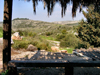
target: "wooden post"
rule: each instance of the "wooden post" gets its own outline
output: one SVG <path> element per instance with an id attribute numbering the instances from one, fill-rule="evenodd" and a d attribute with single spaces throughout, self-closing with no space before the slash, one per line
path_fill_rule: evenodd
<path id="1" fill-rule="evenodd" d="M 11 59 L 11 25 L 12 11 L 12 0 L 4 0 L 4 12 L 3 25 L 3 71 L 7 70 L 8 64 L 8 63 Z"/>

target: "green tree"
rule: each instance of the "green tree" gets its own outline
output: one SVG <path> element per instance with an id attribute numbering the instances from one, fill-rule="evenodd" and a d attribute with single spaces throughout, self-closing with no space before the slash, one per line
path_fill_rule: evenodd
<path id="1" fill-rule="evenodd" d="M 83 15 L 85 16 L 86 20 L 87 21 L 81 20 L 80 24 L 79 22 L 79 27 L 77 28 L 78 36 L 82 41 L 89 42 L 90 45 L 94 45 L 96 47 L 100 46 L 100 13 L 95 10 L 93 5 L 90 5 L 87 10 L 87 12 L 83 11 Z"/>

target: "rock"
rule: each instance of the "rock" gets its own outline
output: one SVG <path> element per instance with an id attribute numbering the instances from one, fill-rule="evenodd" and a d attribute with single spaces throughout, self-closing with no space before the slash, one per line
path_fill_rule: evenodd
<path id="1" fill-rule="evenodd" d="M 56 46 L 60 47 L 60 45 L 61 44 L 57 43 Z"/>
<path id="2" fill-rule="evenodd" d="M 61 52 L 59 49 L 59 47 L 53 46 L 51 48 L 52 51 L 57 52 Z"/>
<path id="3" fill-rule="evenodd" d="M 3 44 L 3 38 L 0 38 L 0 44 Z"/>
<path id="4" fill-rule="evenodd" d="M 39 50 L 44 52 L 46 50 Z"/>
<path id="5" fill-rule="evenodd" d="M 12 36 L 11 38 L 15 40 L 22 40 L 22 38 L 19 33 L 20 32 L 15 32 Z"/>
<path id="6" fill-rule="evenodd" d="M 37 47 L 36 47 L 31 44 L 30 44 L 27 49 L 29 51 L 34 51 L 38 50 Z"/>
<path id="7" fill-rule="evenodd" d="M 73 55 L 74 54 L 78 56 L 82 56 L 80 57 L 84 56 L 83 53 L 79 53 L 75 51 L 73 51 Z"/>
<path id="8" fill-rule="evenodd" d="M 15 44 L 14 43 L 12 39 L 11 37 L 11 44 Z"/>
<path id="9" fill-rule="evenodd" d="M 67 53 L 67 50 L 61 50 L 61 53 Z"/>

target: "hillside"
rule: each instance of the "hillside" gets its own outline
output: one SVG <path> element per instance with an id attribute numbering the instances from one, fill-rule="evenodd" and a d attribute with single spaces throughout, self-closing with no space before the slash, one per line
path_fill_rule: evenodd
<path id="1" fill-rule="evenodd" d="M 73 25 L 78 25 L 78 21 L 73 22 L 75 21 L 68 21 L 62 22 L 64 21 L 60 22 L 51 22 L 53 23 L 49 22 L 37 21 L 25 19 L 15 19 L 13 20 L 12 21 L 12 30 L 14 31 L 21 30 L 25 30 L 32 31 L 36 33 L 40 33 L 41 35 L 41 33 L 50 32 L 56 33 L 57 32 L 58 33 L 65 29 L 65 30 L 69 30 L 67 31 L 71 30 Z M 2 24 L 4 23 L 0 22 L 0 26 L 2 27 L 3 25 Z"/>
<path id="2" fill-rule="evenodd" d="M 12 21 L 12 29 L 13 31 L 22 30 L 24 31 L 25 30 L 31 31 L 36 33 L 40 33 L 41 35 L 41 33 L 50 32 L 56 33 L 57 32 L 58 33 L 65 29 L 65 30 L 69 30 L 67 31 L 71 30 L 73 25 L 76 25 L 76 22 L 68 21 L 68 25 L 66 24 L 62 24 L 64 25 L 59 24 L 52 22 L 54 23 L 49 22 L 37 21 L 25 19 L 23 20 L 24 19 L 15 20 L 17 19 L 13 20 Z M 0 22 L 0 26 L 4 26 L 2 24 L 4 23 Z"/>
<path id="3" fill-rule="evenodd" d="M 52 23 L 54 23 L 64 25 L 78 25 L 78 22 L 80 21 L 56 21 Z"/>

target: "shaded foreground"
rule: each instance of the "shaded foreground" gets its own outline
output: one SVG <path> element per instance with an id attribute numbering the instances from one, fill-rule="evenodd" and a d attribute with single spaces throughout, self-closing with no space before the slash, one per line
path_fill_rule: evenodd
<path id="1" fill-rule="evenodd" d="M 77 59 L 80 58 L 80 59 L 84 57 L 80 57 L 73 55 L 73 53 L 71 57 L 71 55 L 72 54 L 65 54 L 67 53 L 63 54 L 55 53 L 53 53 L 50 54 L 50 52 L 46 53 L 48 52 L 42 51 L 31 52 L 27 51 L 25 53 L 25 50 L 19 50 L 21 51 L 17 50 L 13 50 L 12 48 L 12 59 L 15 60 L 30 60 L 28 59 L 33 60 L 44 60 L 42 59 L 46 60 L 46 58 L 51 56 L 53 60 L 54 59 L 55 60 L 56 59 L 57 60 L 66 59 L 64 60 L 69 59 L 72 57 L 72 59 L 75 60 L 77 57 Z M 18 70 L 17 68 L 19 75 L 65 75 L 65 68 L 63 67 L 30 67 L 32 68 L 26 67 L 28 68 L 24 67 L 18 67 Z M 74 75 L 100 75 L 100 68 L 98 67 L 75 67 L 74 70 Z M 34 57 L 38 54 L 40 54 L 39 57 L 36 57 L 38 58 Z M 0 51 L 1 54 L 2 50 L 2 48 Z M 39 58 L 41 57 L 42 55 L 42 58 Z M 47 59 L 50 60 L 52 59 Z M 28 52 L 29 54 L 27 54 Z M 30 56 L 28 55 L 30 54 Z M 58 54 L 58 58 L 57 56 Z M 70 56 L 67 56 L 69 55 L 70 55 Z"/>

